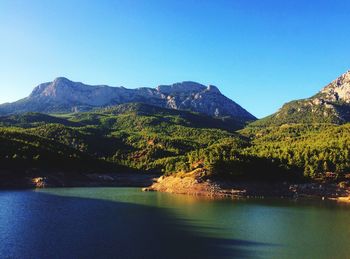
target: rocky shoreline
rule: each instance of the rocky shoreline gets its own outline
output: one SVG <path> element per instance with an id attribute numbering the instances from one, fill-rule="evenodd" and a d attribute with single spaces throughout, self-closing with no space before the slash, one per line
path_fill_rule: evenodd
<path id="1" fill-rule="evenodd" d="M 331 200 L 350 204 L 350 183 L 346 182 L 336 183 L 300 183 L 280 182 L 234 181 L 206 179 L 189 174 L 177 174 L 169 176 L 161 176 L 153 174 L 137 173 L 107 173 L 103 174 L 97 173 L 86 173 L 58 172 L 34 175 L 25 175 L 21 177 L 10 177 L 2 172 L 0 184 L 0 189 L 28 189 L 39 188 L 62 187 L 140 187 L 144 191 L 153 191 L 200 196 L 205 196 L 215 198 L 231 198 L 235 199 L 250 198 L 276 198 L 299 199 L 308 199 Z"/>
<path id="2" fill-rule="evenodd" d="M 299 183 L 277 182 L 254 182 L 252 181 L 240 182 L 213 180 L 203 180 L 199 178 L 180 176 L 182 177 L 176 176 L 159 177 L 151 186 L 142 189 L 144 191 L 155 191 L 172 193 L 177 194 L 182 194 L 204 196 L 208 196 L 216 198 L 227 197 L 239 199 L 242 198 L 277 198 L 300 199 L 308 199 L 331 200 L 342 202 L 350 203 L 350 188 L 348 184 L 344 183 Z"/>

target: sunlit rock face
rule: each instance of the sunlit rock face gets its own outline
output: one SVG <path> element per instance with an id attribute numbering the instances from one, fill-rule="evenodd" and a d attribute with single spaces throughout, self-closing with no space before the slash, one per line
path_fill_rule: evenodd
<path id="1" fill-rule="evenodd" d="M 322 97 L 326 100 L 329 101 L 338 101 L 348 103 L 350 103 L 350 70 L 345 73 L 333 81 L 331 83 L 321 90 Z"/>
<path id="2" fill-rule="evenodd" d="M 112 87 L 104 85 L 88 85 L 78 82 L 74 82 L 62 77 L 60 77 L 51 82 L 41 84 L 36 87 L 28 97 L 13 103 L 0 105 L 0 114 L 9 114 L 33 111 L 46 113 L 57 112 L 68 112 L 87 111 L 99 107 L 103 107 L 133 102 L 140 102 L 166 108 L 182 110 L 188 110 L 213 116 L 238 118 L 243 121 L 248 121 L 255 120 L 255 117 L 248 112 L 239 105 L 222 94 L 216 86 L 211 85 L 207 86 L 194 82 L 189 81 L 167 85 L 161 85 L 155 88 L 149 88 L 145 87 L 134 89 L 129 89 L 122 87 Z"/>

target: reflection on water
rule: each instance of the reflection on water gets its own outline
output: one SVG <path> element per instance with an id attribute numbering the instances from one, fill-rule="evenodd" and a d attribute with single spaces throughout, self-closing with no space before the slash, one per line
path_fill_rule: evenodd
<path id="1" fill-rule="evenodd" d="M 287 258 L 304 257 L 308 258 L 347 257 L 350 252 L 350 211 L 348 207 L 331 204 L 310 202 L 306 203 L 286 201 L 250 201 L 214 200 L 182 195 L 173 195 L 161 193 L 143 193 L 134 188 L 66 188 L 35 191 L 0 191 L 0 257 L 19 258 L 98 258 L 177 258 L 266 257 Z"/>

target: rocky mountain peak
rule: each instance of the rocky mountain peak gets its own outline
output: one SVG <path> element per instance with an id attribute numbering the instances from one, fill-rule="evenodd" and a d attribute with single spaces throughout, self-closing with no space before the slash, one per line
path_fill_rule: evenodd
<path id="1" fill-rule="evenodd" d="M 219 88 L 213 85 L 209 85 L 207 88 L 207 91 L 214 93 L 222 94 L 221 93 L 219 89 L 217 89 Z"/>
<path id="2" fill-rule="evenodd" d="M 350 103 L 350 70 L 349 70 L 333 81 L 321 90 L 320 93 L 325 100 L 327 101 L 334 102 L 338 101 L 341 102 Z"/>
<path id="3" fill-rule="evenodd" d="M 55 78 L 53 81 L 49 82 L 53 85 L 58 86 L 66 84 L 71 84 L 75 83 L 67 78 L 63 77 L 59 77 Z"/>
<path id="4" fill-rule="evenodd" d="M 30 97 L 41 96 L 41 95 L 46 96 L 55 96 L 58 88 L 68 88 L 73 86 L 74 82 L 73 82 L 68 79 L 64 77 L 58 77 L 51 82 L 43 83 L 34 88 L 34 89 L 31 94 Z"/>
<path id="5" fill-rule="evenodd" d="M 315 95 L 309 98 L 291 101 L 285 104 L 275 113 L 255 123 L 255 125 L 263 126 L 264 125 L 278 125 L 296 123 L 331 123 L 340 124 L 350 122 L 350 70 L 349 70 L 331 82 Z"/>
<path id="6" fill-rule="evenodd" d="M 161 85 L 156 88 L 157 90 L 158 91 L 164 94 L 169 94 L 184 93 L 199 92 L 205 90 L 207 87 L 201 84 L 195 82 L 189 81 L 185 81 L 183 82 L 177 83 L 170 85 Z"/>

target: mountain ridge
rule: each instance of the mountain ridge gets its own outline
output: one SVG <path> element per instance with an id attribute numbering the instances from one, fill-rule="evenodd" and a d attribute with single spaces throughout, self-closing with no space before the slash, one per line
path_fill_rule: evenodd
<path id="1" fill-rule="evenodd" d="M 169 85 L 160 85 L 156 88 L 142 87 L 134 89 L 130 89 L 123 87 L 113 87 L 105 85 L 89 85 L 79 82 L 75 82 L 63 77 L 59 77 L 52 81 L 40 84 L 33 90 L 29 96 L 15 102 L 0 105 L 0 115 L 7 115 L 26 112 L 57 113 L 61 113 L 87 111 L 94 109 L 128 103 L 140 102 L 160 107 L 181 110 L 187 110 L 202 113 L 210 116 L 238 118 L 243 121 L 252 121 L 256 119 L 255 117 L 239 105 L 222 94 L 216 86 L 211 85 L 207 86 L 191 81 L 186 81 Z"/>

